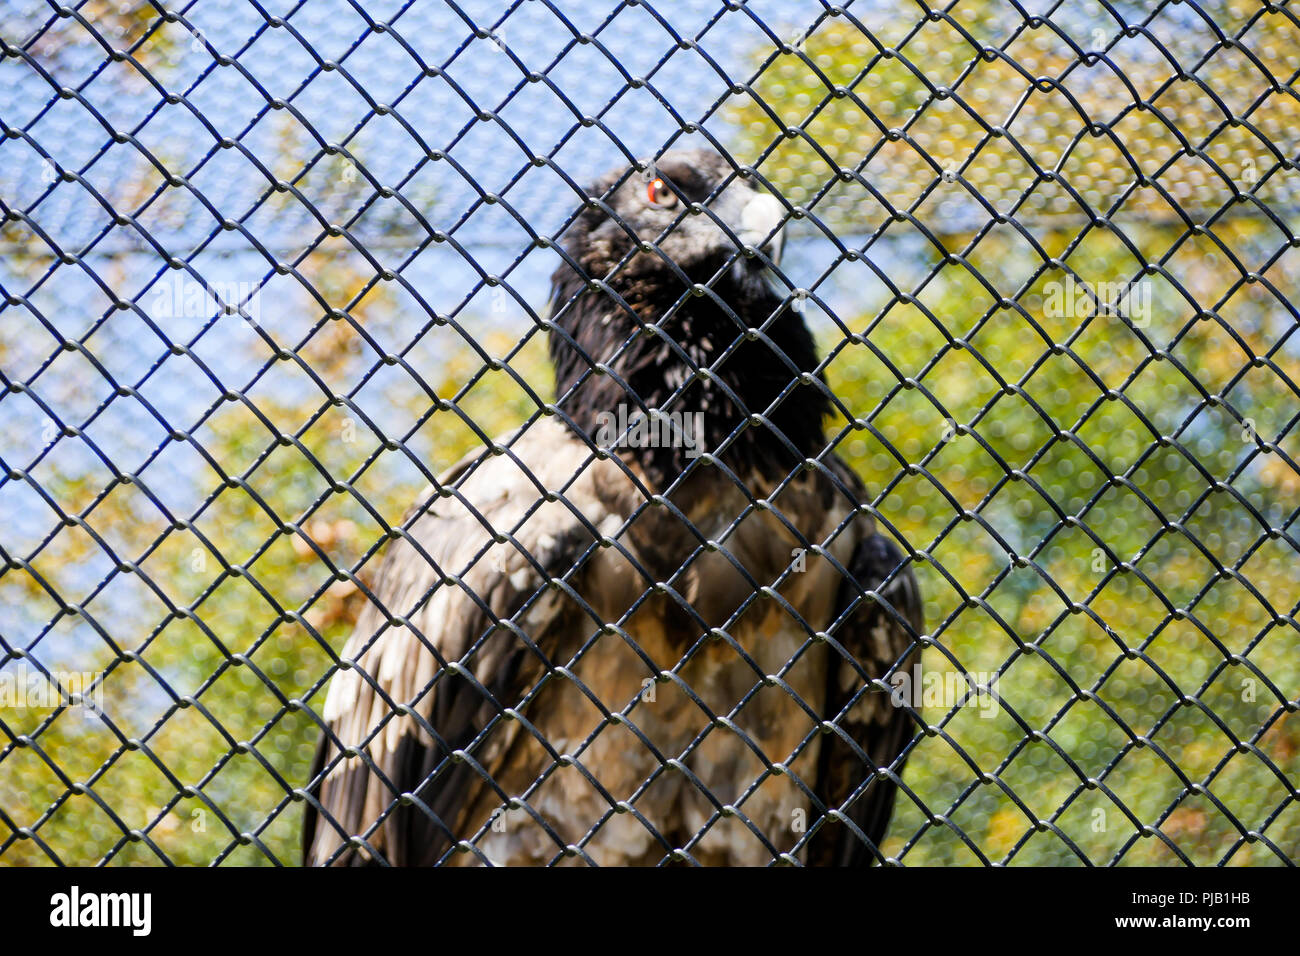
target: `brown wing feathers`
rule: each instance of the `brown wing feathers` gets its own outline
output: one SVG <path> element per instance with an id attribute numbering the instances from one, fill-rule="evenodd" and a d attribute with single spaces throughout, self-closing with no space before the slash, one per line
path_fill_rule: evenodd
<path id="1" fill-rule="evenodd" d="M 916 723 L 907 707 L 896 707 L 885 690 L 867 687 L 867 680 L 881 680 L 893 666 L 907 667 L 922 627 L 921 601 L 914 575 L 895 543 L 878 534 L 869 535 L 857 545 L 839 592 L 837 618 L 853 605 L 853 610 L 833 634 L 843 651 L 834 648 L 827 676 L 826 717 L 840 728 L 823 736 L 816 795 L 829 810 L 840 810 L 853 826 L 831 819 L 809 840 L 808 865 L 866 865 L 883 858 L 879 850 L 895 801 L 898 786 L 879 771 L 900 777 L 904 764 L 903 750 L 916 732 Z M 862 595 L 873 590 L 880 599 Z"/>
<path id="2" fill-rule="evenodd" d="M 493 623 L 510 620 L 550 578 L 565 573 L 591 540 L 589 531 L 562 502 L 545 503 L 526 519 L 527 506 L 539 498 L 533 480 L 508 459 L 491 459 L 460 490 L 474 511 L 453 498 L 436 504 L 409 529 L 438 569 L 405 539 L 395 542 L 382 563 L 374 591 L 378 603 L 366 607 L 342 656 L 357 663 L 333 679 L 323 714 L 331 731 L 319 746 L 312 779 L 334 765 L 314 791 L 321 813 L 310 802 L 304 833 L 305 856 L 309 863 L 421 865 L 436 862 L 446 850 L 469 789 L 480 777 L 472 763 L 448 761 L 449 754 L 468 745 L 500 710 L 516 703 L 525 684 L 539 675 L 544 664 L 537 645 L 573 608 L 548 594 L 535 599 L 513 628 Z M 557 450 L 582 446 L 553 441 L 562 434 L 545 427 L 519 443 L 537 475 L 566 466 L 553 458 Z M 384 823 L 367 841 L 373 851 L 340 848 L 344 834 L 362 835 L 383 815 Z M 583 516 L 600 521 L 599 501 L 582 499 Z M 364 749 L 365 757 L 349 757 L 338 763 L 339 745 Z M 508 533 L 523 521 L 512 543 L 492 544 L 493 533 Z M 410 706 L 426 720 L 393 713 L 394 707 Z M 460 574 L 460 584 L 440 582 L 442 574 Z M 409 624 L 393 626 L 389 616 L 409 616 Z M 416 799 L 392 807 L 408 789 Z M 552 458 L 549 468 L 537 459 L 543 452 Z M 471 678 L 455 666 L 463 657 Z M 475 555 L 489 544 L 491 549 L 475 562 Z M 568 462 L 569 476 L 582 463 Z"/>

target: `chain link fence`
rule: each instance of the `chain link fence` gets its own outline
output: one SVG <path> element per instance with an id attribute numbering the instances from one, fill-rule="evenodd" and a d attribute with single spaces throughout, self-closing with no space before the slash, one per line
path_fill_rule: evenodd
<path id="1" fill-rule="evenodd" d="M 910 864 L 1292 864 L 1300 855 L 1300 633 L 1297 629 L 1300 199 L 1300 20 L 1289 2 L 763 2 L 262 3 L 222 0 L 176 6 L 91 1 L 73 5 L 9 3 L 0 32 L 0 858 L 4 864 L 293 864 L 314 837 L 319 862 L 403 862 L 403 838 L 442 862 L 494 862 L 498 834 L 530 862 L 627 862 L 609 844 L 631 840 L 641 862 L 815 862 L 818 836 L 848 830 L 869 859 Z M 668 395 L 716 378 L 734 348 L 797 326 L 816 342 L 814 365 L 778 364 L 770 405 L 744 409 L 692 459 L 642 483 L 625 513 L 578 493 L 584 476 L 637 459 L 567 437 L 525 454 L 527 434 L 558 435 L 584 382 L 617 376 L 620 349 L 659 330 Z M 722 269 L 673 273 L 669 302 L 556 391 L 550 357 L 590 297 L 630 298 L 637 250 L 597 275 L 574 240 L 589 213 L 617 213 L 626 190 L 676 212 L 645 257 L 710 221 L 735 241 Z M 507 462 L 541 476 L 510 487 L 517 524 L 443 524 L 430 544 L 420 520 L 485 503 L 475 478 Z M 770 422 L 788 422 L 780 474 L 761 490 L 725 456 Z M 766 578 L 742 558 L 744 517 L 758 508 L 801 541 Z M 725 203 L 740 188 L 778 198 L 782 231 L 742 242 Z M 728 313 L 714 357 L 673 365 L 696 300 Z M 536 507 L 559 501 L 588 533 L 529 550 L 519 529 Z M 723 293 L 755 249 L 773 307 L 753 318 Z M 617 519 L 656 506 L 669 515 L 661 568 Z M 908 638 L 877 659 L 850 660 L 855 613 Z M 866 520 L 898 550 L 869 576 L 844 546 Z M 328 781 L 352 767 L 371 781 L 355 820 L 338 820 Z M 722 156 L 718 178 L 693 195 L 672 159 L 684 147 Z M 639 563 L 631 593 L 581 577 L 611 550 Z M 395 629 L 412 640 L 405 671 L 384 675 L 364 655 Z M 543 635 L 536 614 L 558 587 L 591 613 Z M 455 607 L 484 607 L 483 632 L 446 656 Z M 779 496 L 806 471 L 836 486 L 820 504 Z M 855 706 L 888 699 L 887 718 L 855 737 Z M 837 578 L 852 580 L 849 604 L 809 612 Z M 734 584 L 748 591 L 718 619 L 701 608 Z M 850 697 L 818 683 L 840 654 Z M 628 622 L 650 600 L 664 604 L 659 629 Z M 922 602 L 910 618 L 897 585 L 915 575 Z M 707 472 L 730 491 L 709 497 L 684 479 Z M 433 545 L 465 547 L 463 563 L 443 567 Z M 783 607 L 752 627 L 743 610 Z"/>

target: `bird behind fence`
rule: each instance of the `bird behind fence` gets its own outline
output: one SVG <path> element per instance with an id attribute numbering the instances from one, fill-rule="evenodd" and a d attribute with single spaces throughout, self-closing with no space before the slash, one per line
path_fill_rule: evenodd
<path id="1" fill-rule="evenodd" d="M 647 170 L 614 171 L 588 189 L 590 201 L 562 237 L 563 263 L 554 274 L 549 331 L 557 399 L 546 415 L 455 466 L 420 498 L 386 555 L 327 696 L 305 827 L 305 861 L 317 865 L 543 864 L 566 861 L 602 864 L 867 864 L 878 858 L 916 721 L 887 691 L 886 677 L 907 666 L 922 628 L 917 582 L 899 547 L 877 532 L 862 480 L 828 448 L 823 424 L 833 406 L 810 331 L 772 281 L 788 206 L 714 152 L 669 152 Z"/>

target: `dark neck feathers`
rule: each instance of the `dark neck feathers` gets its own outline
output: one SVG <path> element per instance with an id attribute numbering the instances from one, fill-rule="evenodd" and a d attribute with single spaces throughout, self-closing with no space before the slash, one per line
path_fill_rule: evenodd
<path id="1" fill-rule="evenodd" d="M 574 295 L 580 296 L 555 322 L 582 350 L 575 349 L 560 331 L 550 332 L 550 353 L 555 367 L 557 403 L 578 429 L 600 445 L 637 462 L 659 492 L 667 488 L 702 450 L 717 454 L 718 447 L 750 414 L 764 415 L 770 424 L 748 425 L 719 458 L 745 482 L 758 474 L 767 481 L 777 481 L 824 448 L 823 422 L 831 407 L 819 374 L 813 338 L 799 315 L 787 309 L 760 338 L 743 340 L 720 365 L 719 358 L 745 332 L 741 325 L 758 328 L 782 303 L 753 260 L 738 260 L 710 288 L 736 315 L 734 319 L 711 295 L 693 296 L 665 319 L 684 287 L 680 278 L 659 257 L 641 252 L 607 281 L 647 327 L 658 324 L 663 333 L 644 327 L 607 292 L 589 289 L 583 278 L 565 264 L 553 277 L 553 315 Z M 799 384 L 769 413 L 774 400 L 804 372 L 813 373 L 813 384 Z M 589 371 L 591 361 L 606 363 L 617 375 L 590 373 L 574 391 L 574 385 Z M 588 276 L 604 276 L 610 267 L 578 259 Z M 703 265 L 692 281 L 706 282 L 724 262 Z M 635 423 L 644 409 L 659 409 L 667 417 Z M 701 379 L 692 366 L 712 370 L 709 379 Z M 668 400 L 685 383 L 689 383 L 676 400 Z M 680 345 L 679 354 L 664 337 Z"/>

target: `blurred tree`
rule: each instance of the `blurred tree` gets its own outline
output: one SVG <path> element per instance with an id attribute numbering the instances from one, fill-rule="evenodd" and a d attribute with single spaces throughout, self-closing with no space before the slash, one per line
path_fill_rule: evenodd
<path id="1" fill-rule="evenodd" d="M 1298 730 L 1287 719 L 1300 692 L 1300 648 L 1294 614 L 1297 371 L 1294 261 L 1287 232 L 1259 203 L 1296 221 L 1295 180 L 1276 147 L 1300 117 L 1271 79 L 1295 75 L 1298 31 L 1290 17 L 1220 12 L 1223 24 L 1251 25 L 1241 45 L 1209 57 L 1191 80 L 1178 77 L 1146 38 L 1118 36 L 1113 25 L 1073 38 L 1048 23 L 1034 29 L 1006 5 L 973 1 L 921 22 L 889 12 L 827 18 L 774 59 L 729 115 L 738 132 L 730 145 L 792 202 L 849 237 L 875 270 L 853 260 L 838 265 L 863 277 L 860 314 L 837 318 L 826 335 L 831 385 L 861 423 L 844 431 L 838 447 L 875 486 L 882 513 L 918 551 L 930 633 L 937 643 L 922 665 L 939 676 L 968 672 L 996 682 L 997 710 L 936 699 L 923 713 L 944 732 L 921 740 L 907 769 L 916 802 L 902 797 L 886 851 L 910 863 L 1020 862 L 1275 863 L 1300 851 Z M 1188 55 L 1175 10 L 1148 25 L 1190 64 Z M 1158 826 L 1177 851 L 1160 838 L 1139 835 L 1140 825 Z M 955 827 L 928 825 L 930 814 L 945 814 Z"/>
<path id="2" fill-rule="evenodd" d="M 489 330 L 475 348 L 446 337 L 435 379 L 354 400 L 360 409 L 399 402 L 412 434 L 378 436 L 352 409 L 276 386 L 242 400 L 225 403 L 195 434 L 214 470 L 194 479 L 211 490 L 207 505 L 190 527 L 174 528 L 142 497 L 121 485 L 84 516 L 118 556 L 136 562 L 127 610 L 91 600 L 86 611 L 124 654 L 113 653 L 107 641 L 78 655 L 79 667 L 102 675 L 103 708 L 112 726 L 67 707 L 28 707 L 0 712 L 9 738 L 32 733 L 35 745 L 0 753 L 0 822 L 13 829 L 40 823 L 36 839 L 18 840 L 0 829 L 0 860 L 13 864 L 49 863 L 50 853 L 66 863 L 146 862 L 267 864 L 297 862 L 301 812 L 287 791 L 305 783 L 317 725 L 289 701 L 302 699 L 319 708 L 332 648 L 342 647 L 365 597 L 337 572 L 357 568 L 364 581 L 377 564 L 365 562 L 387 538 L 383 523 L 395 526 L 419 499 L 422 469 L 435 475 L 482 443 L 445 401 L 456 397 L 463 415 L 494 437 L 520 424 L 536 406 L 504 371 L 488 371 L 479 353 L 501 359 L 519 343 L 514 336 Z M 350 319 L 324 323 L 298 354 L 320 379 L 335 386 L 353 382 L 378 359 L 357 330 L 382 339 L 395 311 L 382 285 L 367 289 L 365 263 L 353 255 L 315 253 L 298 271 L 330 309 L 347 309 Z M 5 604 L 48 605 L 47 587 L 62 596 L 84 592 L 86 568 L 103 550 L 89 534 L 57 534 L 26 571 L 8 572 L 0 580 Z M 43 481 L 52 499 L 74 515 L 93 503 L 103 486 L 99 476 L 53 475 Z M 547 382 L 543 342 L 535 337 L 511 364 L 528 382 Z M 170 611 L 141 581 L 155 582 L 172 602 Z M 53 642 L 46 638 L 33 653 L 40 661 Z M 145 838 L 129 841 L 128 830 L 141 830 Z M 404 439 L 405 453 L 385 444 Z M 270 354 L 257 338 L 258 357 Z"/>

